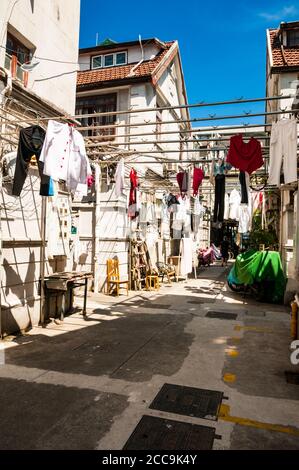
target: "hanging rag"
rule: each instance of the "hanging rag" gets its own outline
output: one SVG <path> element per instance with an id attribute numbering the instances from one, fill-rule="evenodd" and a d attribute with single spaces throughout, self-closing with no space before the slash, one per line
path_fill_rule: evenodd
<path id="1" fill-rule="evenodd" d="M 137 205 L 137 193 L 138 181 L 137 172 L 136 170 L 132 168 L 130 172 L 130 187 L 129 200 L 128 215 L 132 220 L 136 218 L 138 216 Z"/>
<path id="2" fill-rule="evenodd" d="M 123 195 L 125 184 L 125 169 L 124 160 L 125 159 L 121 158 L 117 165 L 115 175 L 115 193 L 118 198 L 122 195 Z"/>
<path id="3" fill-rule="evenodd" d="M 40 158 L 46 134 L 44 130 L 39 125 L 35 125 L 20 130 L 18 147 L 17 151 L 16 164 L 13 183 L 12 194 L 19 197 L 28 173 L 29 164 L 32 157 L 35 156 L 37 161 L 39 174 L 41 179 L 40 191 L 40 195 L 45 196 L 54 196 L 53 188 L 53 184 L 50 177 L 44 174 L 44 165 Z"/>
<path id="4" fill-rule="evenodd" d="M 194 168 L 193 175 L 193 196 L 196 196 L 198 193 L 198 189 L 201 184 L 204 177 L 204 173 L 202 169 L 200 168 Z"/>
<path id="5" fill-rule="evenodd" d="M 268 184 L 272 184 L 276 186 L 280 186 L 280 175 L 283 158 L 283 164 L 284 180 L 285 184 L 297 181 L 297 121 L 294 117 L 291 119 L 282 119 L 272 125 L 270 144 L 269 167 L 269 175 Z"/>
<path id="6" fill-rule="evenodd" d="M 225 191 L 225 175 L 223 174 L 217 174 L 215 177 L 215 193 L 214 210 L 213 221 L 216 222 L 223 222 L 224 214 Z"/>
<path id="7" fill-rule="evenodd" d="M 185 172 L 178 172 L 176 176 L 177 180 L 180 190 L 181 194 L 183 193 L 187 193 L 188 189 L 189 180 L 189 176 L 188 172 L 184 171 Z"/>
<path id="8" fill-rule="evenodd" d="M 249 204 L 248 203 L 248 191 L 246 177 L 247 172 L 241 171 L 240 170 L 239 176 L 239 180 L 241 188 L 241 203 Z"/>
<path id="9" fill-rule="evenodd" d="M 230 145 L 226 161 L 239 170 L 248 172 L 250 174 L 260 168 L 264 163 L 262 156 L 261 144 L 258 140 L 253 137 L 251 137 L 248 143 L 244 143 L 242 134 L 238 134 L 230 138 Z"/>

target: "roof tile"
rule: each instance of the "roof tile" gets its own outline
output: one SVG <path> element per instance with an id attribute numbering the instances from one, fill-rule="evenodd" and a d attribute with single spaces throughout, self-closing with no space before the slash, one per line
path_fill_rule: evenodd
<path id="1" fill-rule="evenodd" d="M 288 47 L 284 46 L 282 53 L 281 46 L 281 42 L 278 34 L 277 34 L 279 30 L 269 30 L 270 37 L 270 41 L 272 52 L 273 63 L 273 67 L 288 67 L 299 66 L 299 48 L 292 47 Z"/>
<path id="2" fill-rule="evenodd" d="M 105 68 L 89 70 L 78 72 L 77 77 L 77 87 L 94 84 L 99 84 L 102 82 L 106 82 L 128 78 L 130 72 L 137 63 L 127 64 L 127 65 Z M 155 69 L 166 55 L 170 48 L 173 44 L 173 42 L 167 42 L 166 44 L 167 48 L 163 50 L 152 59 L 143 62 L 135 69 L 134 74 L 135 77 L 150 77 Z"/>

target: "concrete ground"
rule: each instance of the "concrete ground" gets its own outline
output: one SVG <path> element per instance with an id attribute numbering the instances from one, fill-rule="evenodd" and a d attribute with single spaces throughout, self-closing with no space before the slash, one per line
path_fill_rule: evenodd
<path id="1" fill-rule="evenodd" d="M 299 386 L 286 382 L 284 371 L 299 371 L 290 361 L 290 317 L 288 307 L 259 303 L 231 292 L 225 284 L 226 269 L 219 266 L 213 266 L 200 271 L 198 278 L 162 286 L 159 292 L 133 292 L 128 296 L 112 297 L 91 294 L 88 300 L 88 316 L 84 320 L 79 311 L 69 316 L 60 324 L 51 323 L 45 328 L 34 328 L 25 335 L 8 338 L 1 343 L 0 390 L 1 413 L 0 430 L 0 449 L 121 449 L 143 415 L 157 416 L 214 427 L 222 439 L 215 439 L 213 449 L 299 449 Z M 148 409 L 150 404 L 164 383 L 169 383 L 222 391 L 225 395 L 218 422 Z M 237 314 L 235 319 L 210 318 L 205 316 L 210 310 L 223 311 Z M 82 298 L 76 297 L 77 305 L 82 305 Z"/>

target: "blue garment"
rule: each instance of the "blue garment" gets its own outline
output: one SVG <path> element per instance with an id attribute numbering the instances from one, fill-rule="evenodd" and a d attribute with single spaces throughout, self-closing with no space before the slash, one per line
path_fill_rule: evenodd
<path id="1" fill-rule="evenodd" d="M 213 166 L 213 172 L 214 176 L 219 175 L 224 175 L 226 170 L 230 170 L 232 167 L 230 164 L 223 161 L 219 166 L 219 164 L 215 162 Z"/>

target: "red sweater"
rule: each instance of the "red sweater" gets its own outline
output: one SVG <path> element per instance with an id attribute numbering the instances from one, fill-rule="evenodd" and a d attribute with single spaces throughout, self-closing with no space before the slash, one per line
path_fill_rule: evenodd
<path id="1" fill-rule="evenodd" d="M 250 139 L 248 143 L 244 143 L 243 140 L 242 134 L 237 134 L 239 135 L 232 136 L 230 140 L 230 147 L 228 152 L 226 161 L 235 167 L 250 174 L 262 166 L 264 163 L 262 155 L 261 145 L 259 141 L 252 137 Z"/>

